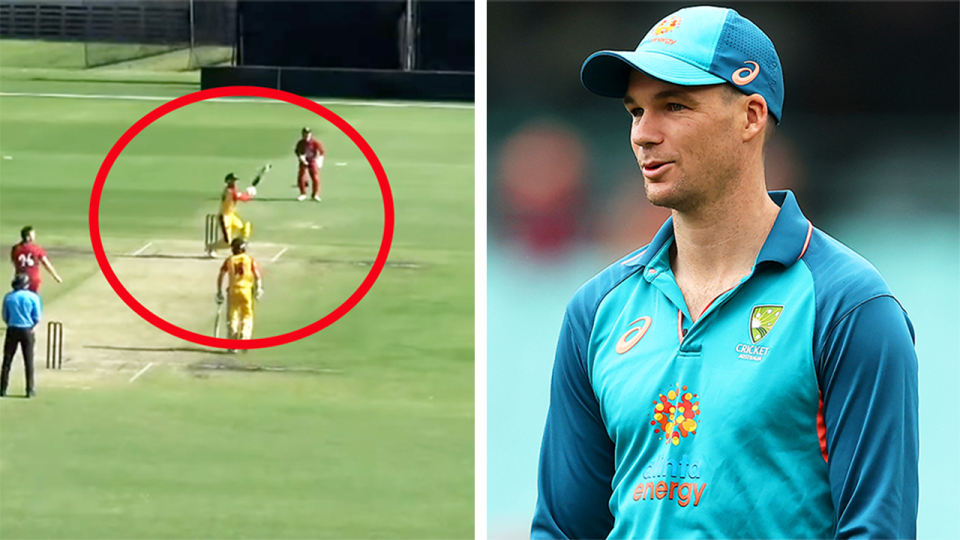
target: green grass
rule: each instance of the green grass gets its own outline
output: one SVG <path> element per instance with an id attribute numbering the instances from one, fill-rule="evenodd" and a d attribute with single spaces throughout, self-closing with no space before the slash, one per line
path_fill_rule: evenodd
<path id="1" fill-rule="evenodd" d="M 0 68 L 28 68 L 65 70 L 88 68 L 90 72 L 109 71 L 125 71 L 139 73 L 164 72 L 179 72 L 195 69 L 198 61 L 206 65 L 215 65 L 230 61 L 231 47 L 200 46 L 191 51 L 187 46 L 171 50 L 171 46 L 105 43 L 90 43 L 2 39 L 0 43 Z"/>
<path id="2" fill-rule="evenodd" d="M 0 39 L 0 67 L 9 68 L 27 68 L 34 67 L 57 68 L 83 68 L 85 64 L 83 43 L 77 42 L 61 42 Z"/>
<path id="3" fill-rule="evenodd" d="M 354 377 L 302 378 L 279 375 L 201 382 L 166 374 L 145 379 L 137 388 L 111 388 L 86 391 L 50 389 L 33 401 L 9 399 L 3 402 L 2 534 L 4 538 L 411 538 L 471 536 L 472 480 L 464 473 L 472 470 L 472 425 L 466 421 L 473 409 L 448 395 L 429 401 L 407 392 L 372 397 L 370 383 Z"/>
<path id="4" fill-rule="evenodd" d="M 128 127 L 162 102 L 152 101 L 1 97 L 0 142 L 0 163 L 0 249 L 8 250 L 23 225 L 32 224 L 66 283 L 59 285 L 46 276 L 42 293 L 48 313 L 64 321 L 68 372 L 50 373 L 40 368 L 37 400 L 0 399 L 0 538 L 464 538 L 473 536 L 473 309 L 473 110 L 330 106 L 366 138 L 385 166 L 396 199 L 396 230 L 390 263 L 368 295 L 339 322 L 311 337 L 282 347 L 252 351 L 230 361 L 292 370 L 287 372 L 197 371 L 197 358 L 219 362 L 231 357 L 201 353 L 141 322 L 107 290 L 91 252 L 87 216 L 91 187 L 104 156 Z M 121 257 L 152 241 L 161 254 L 201 251 L 203 214 L 215 212 L 224 174 L 234 170 L 246 185 L 254 169 L 267 160 L 276 165 L 253 202 L 240 206 L 240 215 L 255 224 L 251 249 L 264 265 L 266 294 L 258 306 L 255 337 L 280 334 L 316 320 L 344 301 L 364 277 L 379 245 L 383 225 L 382 204 L 374 175 L 347 137 L 310 112 L 285 104 L 200 103 L 166 116 L 140 134 L 116 162 L 105 185 L 100 212 L 103 241 L 119 278 L 147 307 L 193 331 L 211 332 L 216 261 Z M 177 95 L 190 91 L 190 81 L 132 73 L 77 80 L 77 71 L 62 76 L 5 70 L 0 73 L 2 91 Z M 323 204 L 294 202 L 292 148 L 301 125 L 311 125 L 327 146 Z M 21 391 L 22 372 L 16 363 L 10 391 Z M 149 361 L 157 364 L 132 383 L 127 381 Z M 282 246 L 289 248 L 277 262 L 268 261 Z M 105 364 L 97 354 L 108 355 L 122 365 Z M 152 343 L 177 350 L 151 353 Z"/>

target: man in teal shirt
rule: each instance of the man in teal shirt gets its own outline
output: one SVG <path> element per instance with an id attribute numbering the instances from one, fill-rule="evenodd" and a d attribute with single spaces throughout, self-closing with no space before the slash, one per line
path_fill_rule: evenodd
<path id="1" fill-rule="evenodd" d="M 917 367 L 912 324 L 876 270 L 865 260 L 815 227 L 804 217 L 792 192 L 766 192 L 763 149 L 783 111 L 783 77 L 774 44 L 757 26 L 731 9 L 693 6 L 669 15 L 647 33 L 635 51 L 601 51 L 588 58 L 580 71 L 583 85 L 596 94 L 621 99 L 631 119 L 630 139 L 650 202 L 670 209 L 672 214 L 651 242 L 598 274 L 578 291 L 568 305 L 558 345 L 540 461 L 539 497 L 532 528 L 533 538 L 914 538 L 916 534 L 919 453 Z"/>
<path id="2" fill-rule="evenodd" d="M 13 359 L 19 346 L 24 360 L 26 383 L 26 397 L 35 397 L 34 374 L 34 346 L 35 342 L 34 329 L 41 319 L 42 310 L 40 296 L 29 290 L 30 278 L 25 274 L 17 274 L 12 281 L 13 290 L 4 296 L 2 306 L 2 318 L 7 327 L 5 335 L 2 366 L 2 373 L 0 373 L 0 396 L 5 396 L 9 381 L 9 375 Z"/>

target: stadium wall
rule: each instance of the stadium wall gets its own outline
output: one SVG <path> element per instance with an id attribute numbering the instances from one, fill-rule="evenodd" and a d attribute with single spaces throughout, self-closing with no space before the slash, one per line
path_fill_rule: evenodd
<path id="1" fill-rule="evenodd" d="M 187 0 L 46 0 L 1 0 L 0 5 L 0 38 L 11 39 L 113 43 L 127 43 L 188 46 L 203 45 L 234 46 L 236 27 L 236 0 L 226 0 L 194 2 Z"/>
<path id="2" fill-rule="evenodd" d="M 238 23 L 238 65 L 328 68 L 383 69 L 400 69 L 425 71 L 474 72 L 474 2 L 461 0 L 428 1 L 422 0 L 380 0 L 316 2 L 273 0 L 263 1 L 245 0 L 237 3 Z"/>
<path id="3" fill-rule="evenodd" d="M 201 71 L 201 89 L 229 86 L 254 86 L 278 89 L 304 96 L 334 98 L 384 99 L 398 99 L 444 101 L 474 101 L 474 74 L 464 72 L 414 71 L 359 69 L 263 67 L 244 66 L 240 67 L 204 67 Z"/>

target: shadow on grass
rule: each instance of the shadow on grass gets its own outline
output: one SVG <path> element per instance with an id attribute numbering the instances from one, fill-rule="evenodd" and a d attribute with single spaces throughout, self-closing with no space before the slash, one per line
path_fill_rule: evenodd
<path id="1" fill-rule="evenodd" d="M 218 371 L 249 372 L 295 373 L 313 374 L 317 375 L 336 374 L 343 374 L 342 370 L 317 367 L 275 366 L 267 366 L 243 362 L 228 359 L 223 361 L 213 362 L 200 362 L 188 365 L 187 369 L 195 372 Z"/>
<path id="2" fill-rule="evenodd" d="M 100 345 L 84 345 L 84 348 L 93 349 L 144 352 L 196 352 L 210 354 L 226 355 L 231 354 L 225 350 L 204 348 L 200 347 L 132 347 Z"/>
<path id="3" fill-rule="evenodd" d="M 373 265 L 375 261 L 371 260 L 341 260 L 317 258 L 310 258 L 305 261 L 310 264 L 329 265 L 348 265 L 362 267 L 369 267 Z M 387 268 L 416 269 L 421 269 L 425 267 L 425 263 L 409 261 L 388 261 L 383 265 Z"/>
<path id="4" fill-rule="evenodd" d="M 95 345 L 85 345 L 84 348 L 109 350 L 143 352 L 196 352 L 229 357 L 215 361 L 201 361 L 187 365 L 188 370 L 194 372 L 221 371 L 246 372 L 297 373 L 314 374 L 343 374 L 342 370 L 318 367 L 278 366 L 261 365 L 239 361 L 235 359 L 237 354 L 244 354 L 225 350 L 186 346 L 180 347 L 146 347 Z"/>
<path id="5" fill-rule="evenodd" d="M 214 259 L 204 254 L 191 255 L 185 254 L 172 254 L 157 253 L 153 254 L 144 254 L 134 255 L 130 254 L 114 255 L 111 257 L 123 258 L 146 259 L 172 259 L 195 260 L 211 260 Z"/>
<path id="6" fill-rule="evenodd" d="M 247 201 L 248 203 L 263 202 L 284 202 L 305 204 L 312 201 L 300 201 L 293 195 L 287 197 L 255 197 L 249 201 Z M 219 201 L 222 199 L 219 196 L 215 197 L 206 197 L 205 200 L 210 201 Z"/>
<path id="7" fill-rule="evenodd" d="M 140 85 L 153 85 L 176 86 L 181 86 L 193 88 L 199 88 L 199 83 L 194 82 L 154 80 L 148 80 L 104 78 L 83 78 L 61 77 L 31 77 L 23 80 L 50 82 L 67 82 L 90 83 L 100 83 Z"/>

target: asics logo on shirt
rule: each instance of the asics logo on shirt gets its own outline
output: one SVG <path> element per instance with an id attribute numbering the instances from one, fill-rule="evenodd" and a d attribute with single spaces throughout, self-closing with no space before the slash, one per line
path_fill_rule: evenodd
<path id="1" fill-rule="evenodd" d="M 630 329 L 620 337 L 616 345 L 615 349 L 618 354 L 624 354 L 627 352 L 640 341 L 650 327 L 652 319 L 648 316 L 643 316 L 630 323 Z M 640 322 L 640 326 L 633 326 Z"/>

